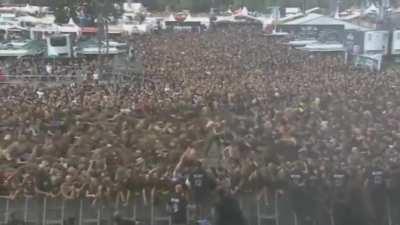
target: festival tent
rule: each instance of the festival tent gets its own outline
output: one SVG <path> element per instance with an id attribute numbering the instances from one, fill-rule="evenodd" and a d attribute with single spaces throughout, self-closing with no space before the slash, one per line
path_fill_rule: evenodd
<path id="1" fill-rule="evenodd" d="M 55 18 L 53 15 L 49 15 L 42 17 L 36 17 L 28 15 L 24 15 L 26 16 L 21 16 L 16 18 L 17 21 L 25 23 L 38 24 L 54 24 Z"/>
<path id="2" fill-rule="evenodd" d="M 247 6 L 246 8 L 245 6 L 241 8 L 235 11 L 234 11 L 233 15 L 234 13 L 234 16 L 248 16 L 249 14 L 249 10 L 248 12 Z"/>
<path id="3" fill-rule="evenodd" d="M 72 18 L 71 17 L 68 23 L 69 24 L 63 24 L 59 26 L 59 31 L 62 33 L 74 33 L 79 34 L 81 32 L 81 28 L 74 22 Z"/>
<path id="4" fill-rule="evenodd" d="M 327 16 L 315 13 L 311 13 L 305 16 L 285 23 L 285 24 L 294 25 L 344 25 L 346 31 L 347 30 L 351 30 L 366 31 L 371 29 L 366 27 L 365 27 L 345 21 L 340 20 Z"/>
<path id="5" fill-rule="evenodd" d="M 139 13 L 143 11 L 145 10 L 143 9 L 145 9 L 141 3 L 137 3 L 127 2 L 123 4 L 123 8 L 124 12 L 133 13 Z"/>
<path id="6" fill-rule="evenodd" d="M 370 14 L 378 15 L 379 13 L 379 9 L 375 6 L 376 5 L 372 3 L 368 8 L 364 10 L 363 14 L 365 15 Z"/>
<path id="7" fill-rule="evenodd" d="M 19 25 L 18 21 L 10 20 L 4 18 L 0 18 L 0 30 L 4 30 L 7 31 L 5 30 L 16 29 L 21 30 L 25 30 L 27 29 Z"/>
<path id="8" fill-rule="evenodd" d="M 119 25 L 109 25 L 108 28 L 108 33 L 111 34 L 120 34 L 124 32 L 124 30 L 123 26 Z"/>
<path id="9" fill-rule="evenodd" d="M 101 48 L 99 48 L 99 44 L 97 40 L 93 39 L 89 39 L 89 40 L 79 42 L 76 49 L 78 55 L 92 55 L 107 54 L 113 55 L 127 52 L 127 47 L 125 43 L 121 43 L 112 41 L 109 41 L 109 45 L 108 52 L 106 47 L 107 43 L 103 42 Z"/>
<path id="10" fill-rule="evenodd" d="M 0 57 L 14 57 L 33 56 L 40 55 L 46 51 L 46 44 L 40 41 L 32 40 L 22 46 L 18 46 L 11 44 L 13 43 L 2 44 L 0 47 Z"/>
<path id="11" fill-rule="evenodd" d="M 299 47 L 298 49 L 310 52 L 345 52 L 346 50 L 343 44 L 331 43 L 313 43 L 311 44 L 307 44 L 307 45 L 303 47 Z"/>
<path id="12" fill-rule="evenodd" d="M 5 12 L 20 12 L 25 13 L 34 14 L 42 12 L 48 12 L 50 8 L 46 7 L 32 6 L 28 4 L 25 6 L 6 6 L 0 7 L 0 11 Z"/>
<path id="13" fill-rule="evenodd" d="M 174 15 L 172 14 L 165 20 L 168 21 L 176 21 Z"/>

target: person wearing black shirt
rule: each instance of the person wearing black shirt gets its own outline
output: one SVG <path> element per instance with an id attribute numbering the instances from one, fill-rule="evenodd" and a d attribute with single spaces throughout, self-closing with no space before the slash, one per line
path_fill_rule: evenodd
<path id="1" fill-rule="evenodd" d="M 347 225 L 351 217 L 351 212 L 348 202 L 349 196 L 349 190 L 348 175 L 345 170 L 341 168 L 336 168 L 333 172 L 331 179 L 332 197 L 332 209 L 333 217 L 335 225 Z"/>
<path id="2" fill-rule="evenodd" d="M 307 214 L 310 218 L 309 217 L 308 223 L 315 224 L 321 223 L 323 221 L 320 221 L 323 214 L 323 210 L 324 205 L 322 201 L 322 195 L 326 194 L 327 193 L 322 193 L 322 183 L 320 175 L 318 171 L 317 170 L 310 167 L 310 171 L 307 175 L 306 188 L 307 202 L 310 203 L 306 205 L 308 206 Z"/>
<path id="3" fill-rule="evenodd" d="M 386 212 L 385 207 L 386 209 L 386 195 L 385 172 L 379 165 L 375 165 L 367 171 L 367 189 L 370 199 L 373 212 L 374 210 L 374 214 L 376 221 L 375 225 L 383 225 L 384 223 Z"/>
<path id="4" fill-rule="evenodd" d="M 207 209 L 207 205 L 206 204 L 208 201 L 209 195 L 215 184 L 211 177 L 210 176 L 203 168 L 201 162 L 196 162 L 195 167 L 193 171 L 190 175 L 188 179 L 188 183 L 191 190 L 193 200 L 196 205 L 196 207 L 197 215 L 198 219 L 202 218 L 205 216 L 203 212 Z"/>
<path id="5" fill-rule="evenodd" d="M 298 162 L 289 174 L 289 185 L 288 183 L 289 197 L 292 211 L 296 214 L 298 224 L 301 225 L 306 224 L 308 207 L 307 202 L 308 204 L 306 189 L 306 177 L 303 170 L 301 162 Z"/>
<path id="6" fill-rule="evenodd" d="M 183 188 L 181 184 L 177 184 L 175 187 L 175 192 L 170 196 L 168 204 L 168 208 L 171 215 L 171 219 L 173 224 L 176 225 L 180 225 L 187 224 L 187 201 L 183 191 Z"/>
<path id="7" fill-rule="evenodd" d="M 400 213 L 398 213 L 400 210 L 400 167 L 394 163 L 390 162 L 389 166 L 386 170 L 386 177 L 385 181 L 386 185 L 388 200 L 390 201 L 391 211 L 390 213 L 393 225 L 394 224 L 400 224 Z"/>

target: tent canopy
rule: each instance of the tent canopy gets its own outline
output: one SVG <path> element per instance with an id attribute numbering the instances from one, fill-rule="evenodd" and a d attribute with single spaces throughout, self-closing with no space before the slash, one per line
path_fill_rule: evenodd
<path id="1" fill-rule="evenodd" d="M 32 40 L 21 46 L 16 46 L 11 43 L 3 45 L 0 48 L 0 57 L 13 57 L 32 56 L 39 55 L 45 52 L 46 50 L 46 44 L 43 42 L 35 40 Z"/>

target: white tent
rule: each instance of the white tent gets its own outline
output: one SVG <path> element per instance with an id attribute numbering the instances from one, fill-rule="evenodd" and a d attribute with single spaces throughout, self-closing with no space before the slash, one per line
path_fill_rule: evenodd
<path id="1" fill-rule="evenodd" d="M 59 27 L 59 31 L 63 33 L 78 33 L 76 34 L 80 33 L 81 29 L 73 20 L 71 17 L 68 23 L 69 24 L 64 24 L 60 26 Z"/>
<path id="2" fill-rule="evenodd" d="M 33 32 L 39 32 L 54 33 L 59 32 L 59 26 L 58 26 L 54 24 L 47 24 L 45 25 L 39 25 L 31 28 L 30 31 Z"/>
<path id="3" fill-rule="evenodd" d="M 138 13 L 143 11 L 144 9 L 143 5 L 140 3 L 136 3 L 128 2 L 123 4 L 123 8 L 124 12 Z"/>
<path id="4" fill-rule="evenodd" d="M 371 4 L 364 12 L 364 14 L 379 14 L 379 9 L 374 5 L 376 4 Z"/>
<path id="5" fill-rule="evenodd" d="M 303 47 L 299 47 L 298 49 L 311 52 L 343 52 L 346 50 L 343 44 L 337 44 L 333 43 L 331 44 L 313 43 L 311 44 L 307 44 L 307 45 Z"/>
<path id="6" fill-rule="evenodd" d="M 124 27 L 120 25 L 109 25 L 108 29 L 108 33 L 111 34 L 119 34 L 124 32 Z"/>
<path id="7" fill-rule="evenodd" d="M 172 13 L 167 19 L 166 21 L 176 21 L 174 16 Z"/>
<path id="8" fill-rule="evenodd" d="M 361 26 L 345 21 L 340 20 L 320 14 L 315 13 L 311 13 L 305 16 L 285 23 L 285 24 L 296 25 L 344 25 L 346 31 L 347 30 L 353 30 L 366 31 L 371 30 L 370 28 Z"/>
<path id="9" fill-rule="evenodd" d="M 247 7 L 243 7 L 241 11 L 241 15 L 244 16 L 248 16 L 248 12 L 249 14 Z"/>
<path id="10" fill-rule="evenodd" d="M 0 7 L 0 10 L 3 11 L 21 12 L 25 13 L 34 14 L 42 12 L 48 12 L 50 8 L 46 7 L 32 6 L 28 4 L 25 6 L 18 6 Z"/>
<path id="11" fill-rule="evenodd" d="M 234 12 L 234 16 L 248 16 L 248 12 L 249 14 L 247 7 L 243 6 L 245 7 L 243 7 L 239 9 Z"/>
<path id="12" fill-rule="evenodd" d="M 38 12 L 40 11 L 40 7 L 36 6 L 32 6 L 28 4 L 20 11 L 22 11 L 33 14 Z"/>

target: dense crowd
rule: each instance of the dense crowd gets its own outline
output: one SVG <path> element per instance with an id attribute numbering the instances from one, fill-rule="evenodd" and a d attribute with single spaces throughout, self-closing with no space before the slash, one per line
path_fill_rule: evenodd
<path id="1" fill-rule="evenodd" d="M 336 225 L 384 224 L 386 201 L 388 196 L 394 206 L 400 204 L 399 144 L 400 132 L 400 78 L 395 70 L 380 74 L 372 74 L 350 69 L 338 55 L 309 55 L 291 48 L 256 31 L 242 29 L 197 33 L 147 35 L 137 37 L 132 44 L 144 67 L 144 76 L 150 80 L 139 87 L 131 84 L 110 85 L 94 83 L 89 81 L 54 87 L 22 85 L 0 85 L 0 157 L 2 170 L 1 193 L 12 198 L 24 195 L 60 196 L 71 199 L 87 196 L 96 200 L 106 198 L 126 202 L 135 195 L 141 195 L 145 202 L 161 193 L 190 191 L 192 200 L 199 203 L 207 201 L 215 189 L 234 195 L 246 192 L 257 193 L 258 198 L 270 202 L 275 193 L 287 194 L 301 224 L 321 223 L 332 214 Z"/>
<path id="2" fill-rule="evenodd" d="M 3 74 L 8 76 L 9 80 L 25 78 L 23 80 L 36 80 L 40 77 L 48 77 L 55 78 L 52 80 L 86 80 L 93 77 L 94 74 L 98 73 L 99 59 L 95 57 L 65 58 L 54 58 L 26 57 L 16 59 L 12 58 L 8 59 L 2 59 L 0 62 L 0 68 Z M 112 57 L 103 57 L 101 64 L 112 69 Z"/>

